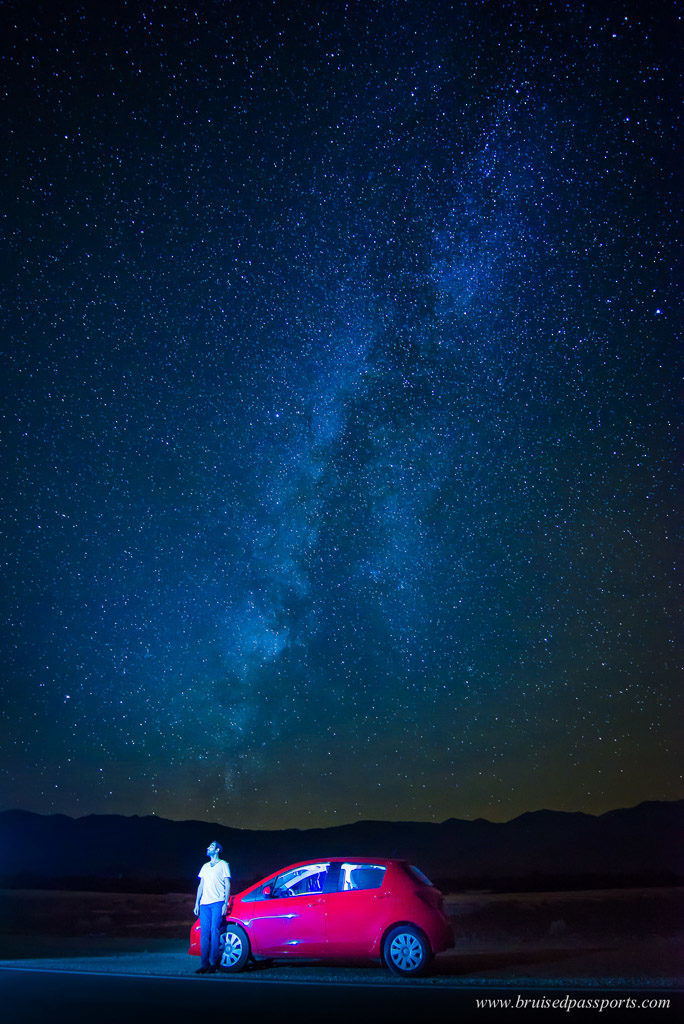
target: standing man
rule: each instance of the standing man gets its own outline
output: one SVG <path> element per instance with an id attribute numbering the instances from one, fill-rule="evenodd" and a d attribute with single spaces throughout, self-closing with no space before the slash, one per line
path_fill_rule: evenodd
<path id="1" fill-rule="evenodd" d="M 201 940 L 201 965 L 196 974 L 216 973 L 219 959 L 219 929 L 221 917 L 226 914 L 230 891 L 230 881 L 231 877 L 229 865 L 221 859 L 222 847 L 218 842 L 212 842 L 205 851 L 210 861 L 203 865 L 198 875 L 199 881 L 194 913 L 200 917 Z"/>

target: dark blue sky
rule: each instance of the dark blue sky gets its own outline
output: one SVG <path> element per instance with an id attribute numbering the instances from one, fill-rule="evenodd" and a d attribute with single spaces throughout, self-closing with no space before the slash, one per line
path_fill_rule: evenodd
<path id="1" fill-rule="evenodd" d="M 0 48 L 3 96 L 2 397 L 2 751 L 0 806 L 76 814 L 106 811 L 207 819 L 253 827 L 325 825 L 367 818 L 510 817 L 541 806 L 592 812 L 682 794 L 676 746 L 674 589 L 675 237 L 677 210 L 674 89 L 677 18 L 670 4 L 475 2 L 306 2 L 88 3 L 74 5 L 3 3 Z"/>

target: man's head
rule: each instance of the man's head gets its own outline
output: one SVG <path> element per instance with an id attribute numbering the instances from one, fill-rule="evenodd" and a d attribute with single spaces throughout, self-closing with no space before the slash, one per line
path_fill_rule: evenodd
<path id="1" fill-rule="evenodd" d="M 223 852 L 221 844 L 215 841 L 213 841 L 207 848 L 206 854 L 210 857 L 217 856 L 221 856 L 222 852 Z"/>

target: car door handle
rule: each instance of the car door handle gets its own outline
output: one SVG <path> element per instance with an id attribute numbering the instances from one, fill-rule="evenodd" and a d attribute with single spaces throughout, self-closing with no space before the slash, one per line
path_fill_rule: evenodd
<path id="1" fill-rule="evenodd" d="M 307 903 L 307 907 L 311 907 L 319 905 L 324 902 L 323 898 L 319 896 L 319 898 L 312 900 Z"/>
<path id="2" fill-rule="evenodd" d="M 373 898 L 376 899 L 382 899 L 389 898 L 390 894 L 388 893 L 378 893 L 380 894 L 375 894 Z"/>

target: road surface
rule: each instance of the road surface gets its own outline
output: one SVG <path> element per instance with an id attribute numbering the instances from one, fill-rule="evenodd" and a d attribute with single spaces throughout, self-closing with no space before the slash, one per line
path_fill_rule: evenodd
<path id="1" fill-rule="evenodd" d="M 119 974 L 70 971 L 66 962 L 62 971 L 0 966 L 0 999 L 3 1024 L 126 1024 L 130 1021 L 154 1024 L 195 1024 L 199 1021 L 254 1022 L 271 1021 L 280 1024 L 333 1024 L 339 1020 L 357 1024 L 393 1024 L 503 1020 L 575 1020 L 579 1021 L 627 1019 L 632 1001 L 634 1010 L 649 1007 L 649 1020 L 674 1021 L 684 1008 L 683 994 L 662 989 L 642 991 L 595 988 L 563 991 L 528 987 L 515 989 L 480 986 L 417 985 L 412 983 L 371 984 L 266 980 L 258 974 L 240 979 L 222 976 L 172 978 Z M 560 1004 L 558 1009 L 543 1009 L 555 999 Z M 510 1000 L 507 1008 L 496 1000 Z M 487 1003 L 478 1007 L 478 999 Z"/>
<path id="2" fill-rule="evenodd" d="M 367 1024 L 389 1024 L 507 1020 L 606 1021 L 631 1018 L 635 1010 L 649 1009 L 648 1020 L 672 1020 L 684 1007 L 682 985 L 674 970 L 678 952 L 672 943 L 640 945 L 623 949 L 526 949 L 440 954 L 429 977 L 409 980 L 395 976 L 379 966 L 310 963 L 259 965 L 238 975 L 195 976 L 198 958 L 188 957 L 183 944 L 163 943 L 149 951 L 78 955 L 0 961 L 0 1018 L 3 1024 L 126 1024 L 130 1021 L 151 1024 L 204 1024 L 208 1022 L 295 1024 Z"/>

